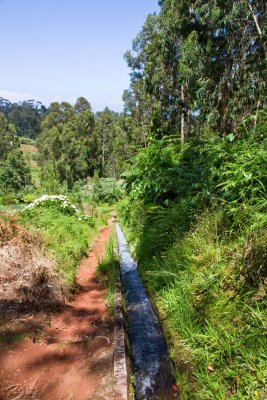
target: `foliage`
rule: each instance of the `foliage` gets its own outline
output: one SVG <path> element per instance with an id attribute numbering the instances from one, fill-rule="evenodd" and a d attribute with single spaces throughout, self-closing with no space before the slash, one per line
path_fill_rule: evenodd
<path id="1" fill-rule="evenodd" d="M 266 112 L 264 108 L 257 116 L 257 125 L 255 125 L 255 114 L 249 116 L 235 133 L 223 136 L 204 130 L 200 138 L 191 138 L 181 147 L 175 138 L 150 139 L 148 146 L 140 151 L 132 161 L 132 165 L 125 175 L 128 199 L 120 204 L 120 214 L 139 263 L 139 267 L 147 288 L 162 319 L 164 329 L 169 340 L 171 354 L 175 362 L 177 380 L 182 389 L 181 399 L 224 399 L 228 397 L 235 399 L 264 399 L 267 379 L 265 354 L 267 342 L 264 332 L 266 324 L 266 228 L 267 224 L 266 211 L 266 170 L 267 166 L 266 151 Z"/>
<path id="2" fill-rule="evenodd" d="M 112 178 L 100 178 L 95 187 L 95 195 L 97 199 L 101 202 L 106 202 L 110 204 L 113 204 L 117 202 L 124 194 L 124 182 L 121 180 L 116 180 Z"/>
<path id="3" fill-rule="evenodd" d="M 132 118 L 132 122 L 138 132 L 144 146 L 151 135 L 158 138 L 164 135 L 180 135 L 181 142 L 190 137 L 199 135 L 203 127 L 225 134 L 236 130 L 252 112 L 258 112 L 266 103 L 266 59 L 267 55 L 266 40 L 266 6 L 263 0 L 254 1 L 240 0 L 235 2 L 229 1 L 219 2 L 198 0 L 194 2 L 188 1 L 165 0 L 161 2 L 161 10 L 158 15 L 148 15 L 141 31 L 133 42 L 132 51 L 127 52 L 125 56 L 128 65 L 131 69 L 131 81 L 130 88 L 124 95 L 126 111 Z"/>
<path id="4" fill-rule="evenodd" d="M 22 189 L 31 184 L 31 179 L 30 168 L 26 165 L 24 157 L 21 151 L 19 149 L 10 151 L 5 160 L 0 165 L 0 186 L 4 192 L 13 192 L 11 191 L 17 192 Z"/>
<path id="5" fill-rule="evenodd" d="M 26 140 L 26 138 L 33 139 L 40 133 L 41 123 L 42 117 L 46 114 L 46 109 L 44 105 L 38 101 L 30 100 L 24 101 L 20 103 L 12 103 L 8 100 L 4 99 L 1 96 L 0 101 L 0 112 L 4 113 L 8 121 L 16 127 L 16 130 L 19 136 L 24 136 Z"/>
<path id="6" fill-rule="evenodd" d="M 27 204 L 31 204 L 32 203 L 36 200 L 37 200 L 39 196 L 35 193 L 29 193 L 24 195 L 23 195 L 22 199 L 23 203 Z"/>
<path id="7" fill-rule="evenodd" d="M 104 278 L 108 289 L 108 292 L 106 298 L 109 308 L 109 314 L 113 316 L 115 308 L 116 285 L 116 281 L 118 276 L 119 270 L 119 260 L 115 253 L 115 233 L 113 232 L 110 238 L 107 246 L 105 252 L 103 259 L 99 261 L 97 269 L 98 274 L 103 280 Z"/>
<path id="8" fill-rule="evenodd" d="M 94 141 L 92 135 L 94 123 L 94 118 L 90 105 L 86 99 L 80 98 L 74 107 L 66 102 L 51 104 L 45 117 L 42 122 L 42 131 L 37 140 L 37 146 L 39 149 L 39 163 L 42 168 L 41 180 L 46 181 L 48 177 L 51 184 L 56 188 L 66 182 L 69 189 L 71 188 L 75 181 L 86 177 L 93 169 L 93 160 L 90 155 L 94 150 Z"/>
<path id="9" fill-rule="evenodd" d="M 42 208 L 56 210 L 65 215 L 76 216 L 77 221 L 85 220 L 93 226 L 94 222 L 90 216 L 86 216 L 81 214 L 76 206 L 70 202 L 66 196 L 60 195 L 54 195 L 50 196 L 48 195 L 44 195 L 34 201 L 24 208 L 23 213 L 30 215 L 38 208 Z"/>
<path id="10" fill-rule="evenodd" d="M 19 139 L 20 144 L 30 145 L 34 146 L 35 143 L 34 140 L 24 136 L 21 136 L 17 139 Z"/>
<path id="11" fill-rule="evenodd" d="M 19 136 L 24 136 L 26 140 L 26 138 L 34 139 L 40 132 L 41 122 L 42 117 L 46 114 L 46 109 L 44 105 L 39 102 L 36 102 L 33 100 L 24 101 L 19 103 L 12 103 L 4 98 L 0 98 L 0 112 L 4 113 L 8 121 L 14 125 Z"/>
<path id="12" fill-rule="evenodd" d="M 230 214 L 239 213 L 241 204 L 258 205 L 258 211 L 264 211 L 266 206 L 266 195 L 265 188 L 267 184 L 265 171 L 267 162 L 266 155 L 266 119 L 264 119 L 250 135 L 229 135 L 225 137 L 217 136 L 208 136 L 200 140 L 192 139 L 184 146 L 180 147 L 175 140 L 165 139 L 152 141 L 149 146 L 141 150 L 132 163 L 131 167 L 125 175 L 127 189 L 130 194 L 131 199 L 143 199 L 145 204 L 155 203 L 159 205 L 167 205 L 174 201 L 187 198 L 189 203 L 195 208 L 199 205 L 200 207 L 210 204 L 222 204 Z"/>
<path id="13" fill-rule="evenodd" d="M 16 135 L 16 131 L 14 125 L 8 123 L 8 122 L 3 113 L 0 112 L 0 134 L 1 140 L 0 157 L 0 161 L 5 160 L 7 156 L 10 151 L 16 149 L 18 146 L 18 141 Z"/>
<path id="14" fill-rule="evenodd" d="M 100 220 L 95 220 L 76 215 L 77 213 L 68 201 L 59 196 L 56 198 L 47 198 L 42 201 L 36 202 L 34 206 L 23 210 L 20 214 L 20 222 L 28 228 L 37 230 L 44 238 L 44 245 L 48 256 L 53 258 L 56 262 L 59 274 L 63 277 L 66 287 L 70 289 L 74 287 L 76 269 L 79 262 L 87 253 L 88 247 L 88 242 L 92 241 L 99 225 Z"/>
<path id="15" fill-rule="evenodd" d="M 0 190 L 5 193 L 12 192 L 17 192 L 22 189 L 31 183 L 31 177 L 29 168 L 26 164 L 24 157 L 22 153 L 19 149 L 19 143 L 16 136 L 16 131 L 14 126 L 8 122 L 4 115 L 0 111 L 0 136 L 1 140 L 0 157 Z"/>
<path id="16" fill-rule="evenodd" d="M 5 206 L 6 205 L 14 205 L 18 202 L 16 197 L 15 194 L 11 193 L 6 193 L 8 194 L 1 195 L 0 200 L 0 204 Z"/>
<path id="17" fill-rule="evenodd" d="M 113 204 L 123 197 L 124 193 L 124 183 L 121 179 L 120 181 L 112 178 L 99 178 L 97 174 L 94 177 L 85 181 L 80 181 L 76 182 L 72 190 L 71 195 L 74 200 L 82 204 L 85 203 L 92 203 L 96 204 L 103 203 Z"/>
<path id="18" fill-rule="evenodd" d="M 67 186 L 68 191 L 72 189 L 76 182 L 83 180 L 98 174 L 102 178 L 109 178 L 118 179 L 128 159 L 135 151 L 131 143 L 132 139 L 131 125 L 127 122 L 125 117 L 106 108 L 102 111 L 94 114 L 89 103 L 86 99 L 81 97 L 77 101 L 73 108 L 68 102 L 56 103 L 52 103 L 48 109 L 46 114 L 42 121 L 42 131 L 36 141 L 37 146 L 39 150 L 38 162 L 41 168 L 41 182 L 48 192 L 59 192 L 60 187 L 63 185 Z"/>

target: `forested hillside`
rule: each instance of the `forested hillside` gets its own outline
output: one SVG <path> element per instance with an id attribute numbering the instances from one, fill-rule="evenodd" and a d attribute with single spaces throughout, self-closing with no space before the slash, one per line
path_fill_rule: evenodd
<path id="1" fill-rule="evenodd" d="M 29 100 L 18 103 L 12 103 L 8 100 L 0 97 L 0 111 L 5 115 L 9 122 L 16 126 L 17 132 L 18 135 L 33 139 L 40 133 L 41 121 L 46 112 L 46 108 L 41 102 L 37 102 L 33 100 Z"/>
<path id="2" fill-rule="evenodd" d="M 94 113 L 89 102 L 81 96 L 73 106 L 67 102 L 54 102 L 46 109 L 42 104 L 30 101 L 14 105 L 3 98 L 0 102 L 0 205 L 26 204 L 45 194 L 66 195 L 85 212 L 102 203 L 116 204 L 121 222 L 127 234 L 148 292 L 160 316 L 170 349 L 181 400 L 228 399 L 266 399 L 267 393 L 267 192 L 267 2 L 258 0 L 214 1 L 161 0 L 159 14 L 150 14 L 125 57 L 130 73 L 130 86 L 123 94 L 124 110 L 120 114 L 107 108 Z M 76 262 L 85 248 L 86 222 L 80 220 L 80 244 L 73 250 L 69 281 L 73 280 Z M 26 217 L 23 223 L 48 229 L 55 214 L 51 211 Z M 37 147 L 34 158 L 38 165 L 30 168 L 18 145 L 29 137 Z M 69 231 L 76 214 L 61 224 Z M 63 257 L 68 253 L 65 247 Z"/>
<path id="3" fill-rule="evenodd" d="M 92 191 L 88 182 L 91 177 L 91 186 L 97 183 L 101 192 L 101 185 L 105 185 L 106 197 L 112 196 L 116 198 L 116 189 L 117 183 L 128 159 L 137 152 L 136 139 L 132 131 L 128 116 L 119 114 L 106 108 L 100 112 L 93 113 L 90 103 L 85 98 L 80 97 L 73 106 L 67 102 L 57 103 L 52 103 L 42 116 L 37 117 L 40 130 L 35 137 L 35 141 L 29 140 L 31 136 L 31 127 L 23 132 L 24 136 L 20 136 L 21 127 L 17 120 L 13 125 L 8 119 L 10 115 L 5 106 L 5 113 L 0 113 L 0 125 L 3 147 L 0 156 L 0 187 L 3 202 L 26 202 L 46 193 L 69 193 L 73 190 L 76 194 L 81 188 L 82 194 L 89 196 Z M 36 148 L 28 147 L 35 144 Z"/>

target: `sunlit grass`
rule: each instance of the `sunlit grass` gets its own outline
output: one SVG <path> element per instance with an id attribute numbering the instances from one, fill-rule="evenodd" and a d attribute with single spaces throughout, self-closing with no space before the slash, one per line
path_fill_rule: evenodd
<path id="1" fill-rule="evenodd" d="M 131 233 L 127 238 L 137 235 L 132 242 L 136 246 L 135 251 L 139 258 L 140 270 L 147 288 L 162 319 L 163 327 L 169 343 L 171 356 L 175 362 L 175 372 L 181 391 L 181 400 L 203 400 L 210 399 L 223 400 L 230 398 L 234 400 L 249 399 L 265 399 L 267 391 L 267 336 L 266 297 L 263 274 L 259 268 L 259 260 L 264 260 L 262 249 L 267 247 L 265 229 L 258 218 L 258 235 L 251 234 L 251 227 L 237 234 L 231 234 L 231 229 L 222 211 L 204 212 L 195 219 L 195 223 L 181 234 L 177 233 L 172 236 L 174 221 L 183 221 L 183 216 L 175 217 L 172 212 L 167 211 L 154 214 L 153 220 L 150 215 L 139 214 L 141 221 L 137 221 L 138 231 L 134 231 L 134 219 L 132 226 L 128 224 Z M 183 213 L 182 207 L 175 210 Z M 133 213 L 138 220 L 138 212 Z M 184 211 L 185 216 L 191 217 Z M 148 223 L 142 218 L 147 218 Z"/>
<path id="2" fill-rule="evenodd" d="M 83 220 L 78 220 L 76 216 L 70 215 L 65 215 L 57 210 L 52 208 L 51 209 L 43 207 L 34 210 L 30 215 L 26 214 L 22 214 L 20 221 L 30 229 L 38 230 L 43 238 L 44 246 L 46 253 L 56 261 L 58 272 L 63 279 L 66 287 L 70 289 L 74 286 L 77 267 L 82 258 L 86 257 L 88 250 L 96 235 L 100 226 L 104 222 L 96 217 L 94 225 Z"/>
<path id="3" fill-rule="evenodd" d="M 112 315 L 114 314 L 115 306 L 116 286 L 116 282 L 119 272 L 119 260 L 116 250 L 117 246 L 115 232 L 113 231 L 111 235 L 104 254 L 103 258 L 99 262 L 97 269 L 98 275 L 104 277 L 106 285 L 108 290 L 106 298 L 106 301 L 109 307 L 109 314 Z"/>

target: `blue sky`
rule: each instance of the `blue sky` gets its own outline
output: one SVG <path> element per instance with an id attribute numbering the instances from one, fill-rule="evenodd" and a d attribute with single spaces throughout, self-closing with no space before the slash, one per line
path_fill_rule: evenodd
<path id="1" fill-rule="evenodd" d="M 51 102 L 64 100 L 74 103 L 77 97 L 84 96 L 90 101 L 94 111 L 102 110 L 106 105 L 112 109 L 118 111 L 122 110 L 122 93 L 129 85 L 129 72 L 122 55 L 129 49 L 134 38 L 140 30 L 148 13 L 159 11 L 157 0 L 18 0 L 0 0 L 0 33 L 1 37 L 0 52 L 1 56 L 0 71 L 0 97 L 4 97 L 12 101 L 20 101 L 26 99 L 34 98 L 43 102 L 47 105 Z"/>

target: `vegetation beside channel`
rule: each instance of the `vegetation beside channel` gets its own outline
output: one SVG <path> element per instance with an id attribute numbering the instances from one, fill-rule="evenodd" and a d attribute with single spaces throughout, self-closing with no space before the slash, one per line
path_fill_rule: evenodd
<path id="1" fill-rule="evenodd" d="M 130 187 L 129 198 L 121 204 L 121 218 L 124 224 L 146 286 L 161 317 L 171 348 L 171 355 L 175 362 L 177 379 L 182 391 L 181 399 L 208 399 L 212 398 L 223 399 L 229 397 L 238 399 L 263 398 L 266 385 L 266 245 L 266 199 L 265 195 L 266 143 L 265 135 L 266 127 L 265 123 L 259 127 L 260 135 L 255 131 L 250 137 L 235 138 L 234 143 L 227 138 L 210 138 L 197 143 L 193 140 L 181 148 L 177 142 L 168 142 L 163 151 L 159 142 L 153 144 L 139 155 L 128 179 Z M 141 175 L 138 171 L 147 171 Z"/>
<path id="2" fill-rule="evenodd" d="M 131 87 L 125 95 L 126 106 L 136 127 L 141 127 L 143 134 L 143 147 L 131 161 L 130 168 L 124 173 L 128 197 L 120 205 L 120 215 L 147 288 L 161 317 L 175 363 L 177 381 L 181 390 L 181 399 L 265 399 L 267 390 L 266 283 L 267 276 L 266 261 L 267 162 L 266 55 L 266 6 L 262 1 L 212 2 L 163 0 L 159 14 L 149 16 L 126 57 L 131 73 Z"/>
<path id="3" fill-rule="evenodd" d="M 113 231 L 111 235 L 104 254 L 103 258 L 99 262 L 97 271 L 99 276 L 103 279 L 108 290 L 106 297 L 106 299 L 109 309 L 109 314 L 113 315 L 115 310 L 116 292 L 116 283 L 119 276 L 119 261 L 117 245 L 116 234 L 113 227 Z"/>

